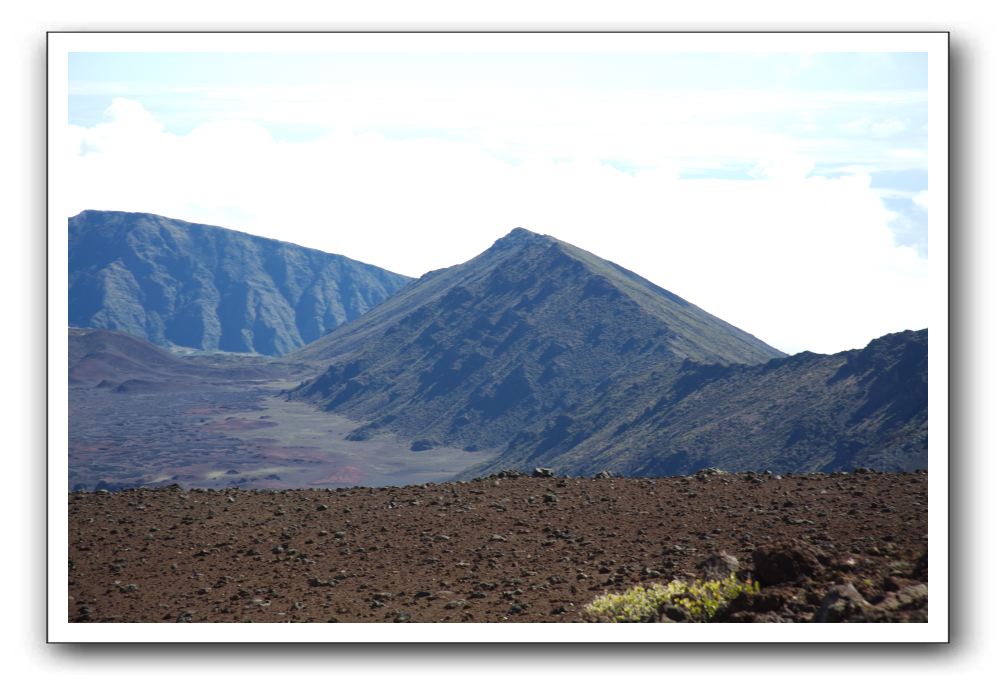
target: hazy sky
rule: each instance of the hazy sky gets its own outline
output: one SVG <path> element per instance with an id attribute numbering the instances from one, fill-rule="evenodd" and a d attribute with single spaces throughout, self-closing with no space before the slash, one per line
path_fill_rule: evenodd
<path id="1" fill-rule="evenodd" d="M 243 54 L 233 53 L 72 53 L 69 62 L 67 182 L 72 187 L 59 200 L 68 216 L 89 208 L 148 212 L 241 230 L 334 252 L 413 276 L 467 260 L 516 226 L 551 234 L 621 264 L 783 350 L 832 352 L 862 346 L 882 333 L 927 327 L 927 56 L 917 53 L 710 54 L 432 53 Z"/>

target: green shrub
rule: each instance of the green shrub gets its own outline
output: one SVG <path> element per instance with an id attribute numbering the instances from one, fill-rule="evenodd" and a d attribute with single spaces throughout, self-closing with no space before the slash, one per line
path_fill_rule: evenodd
<path id="1" fill-rule="evenodd" d="M 717 612 L 739 595 L 756 593 L 759 589 L 757 582 L 739 580 L 732 574 L 727 578 L 714 581 L 695 580 L 690 583 L 676 579 L 666 585 L 654 584 L 648 587 L 636 586 L 620 594 L 606 594 L 597 598 L 585 607 L 586 612 L 593 617 L 615 622 L 641 622 L 657 615 L 661 607 L 669 604 L 681 608 L 692 621 L 702 622 L 711 620 Z"/>

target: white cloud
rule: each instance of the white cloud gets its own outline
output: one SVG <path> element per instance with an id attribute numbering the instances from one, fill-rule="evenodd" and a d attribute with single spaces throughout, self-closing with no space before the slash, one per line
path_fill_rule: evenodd
<path id="1" fill-rule="evenodd" d="M 907 130 L 908 126 L 904 121 L 897 119 L 888 119 L 873 123 L 871 126 L 871 134 L 877 138 L 889 138 L 902 133 Z"/>
<path id="2" fill-rule="evenodd" d="M 909 126 L 904 120 L 896 118 L 874 119 L 867 117 L 862 117 L 841 124 L 842 130 L 851 135 L 868 136 L 879 139 L 886 139 L 894 137 L 908 130 Z"/>
<path id="3" fill-rule="evenodd" d="M 916 148 L 908 148 L 900 147 L 885 151 L 890 156 L 899 159 L 916 160 L 926 162 L 926 151 Z"/>
<path id="4" fill-rule="evenodd" d="M 784 350 L 834 351 L 861 346 L 885 332 L 926 326 L 926 262 L 911 248 L 895 246 L 889 226 L 890 215 L 864 173 L 836 178 L 808 176 L 812 162 L 781 137 L 723 132 L 711 140 L 705 130 L 682 139 L 677 131 L 647 138 L 654 164 L 630 174 L 597 161 L 604 143 L 619 142 L 622 154 L 628 137 L 587 139 L 579 153 L 566 132 L 553 133 L 545 146 L 539 131 L 519 135 L 527 149 L 518 163 L 506 163 L 477 143 L 428 139 L 398 140 L 375 134 L 333 133 L 305 142 L 279 142 L 255 122 L 235 121 L 204 124 L 185 136 L 165 132 L 150 114 L 134 102 L 118 100 L 103 123 L 91 128 L 71 127 L 66 169 L 67 194 L 58 196 L 68 217 L 86 208 L 143 211 L 230 227 L 342 254 L 411 275 L 463 262 L 517 225 L 556 236 L 623 265 Z M 726 144 L 735 144 L 740 155 L 757 163 L 758 180 L 688 180 L 677 177 L 692 155 Z M 665 154 L 670 143 L 676 148 L 673 158 Z"/>
<path id="5" fill-rule="evenodd" d="M 921 208 L 925 210 L 929 210 L 928 191 L 924 190 L 917 193 L 912 199 L 913 203 Z"/>

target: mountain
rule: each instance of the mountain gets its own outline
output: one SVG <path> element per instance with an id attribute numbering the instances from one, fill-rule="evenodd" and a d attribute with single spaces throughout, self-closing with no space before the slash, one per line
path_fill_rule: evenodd
<path id="1" fill-rule="evenodd" d="M 760 365 L 710 365 L 686 362 L 677 373 L 667 368 L 630 379 L 624 386 L 601 392 L 575 413 L 570 423 L 554 419 L 543 430 L 520 433 L 498 460 L 476 471 L 549 466 L 562 473 L 587 474 L 607 470 L 624 475 L 658 475 L 687 474 L 708 466 L 733 471 L 801 472 L 847 470 L 859 466 L 891 471 L 927 468 L 927 330 L 891 334 L 872 341 L 866 348 L 825 356 L 806 352 Z"/>
<path id="2" fill-rule="evenodd" d="M 212 226 L 191 223 L 150 214 L 98 211 L 85 211 L 69 220 L 69 322 L 71 326 L 109 329 L 144 338 L 159 346 L 279 355 L 295 350 L 378 305 L 411 281 L 406 277 L 341 256 Z"/>
<path id="3" fill-rule="evenodd" d="M 94 385 L 104 382 L 122 382 L 126 380 L 145 380 L 180 379 L 198 375 L 198 370 L 180 358 L 145 341 L 126 334 L 103 330 L 69 328 L 69 384 L 74 385 Z"/>
<path id="4" fill-rule="evenodd" d="M 123 333 L 98 329 L 69 328 L 68 345 L 69 385 L 74 386 L 92 386 L 111 387 L 121 392 L 164 387 L 187 386 L 195 382 L 236 382 L 242 380 L 269 379 L 287 373 L 287 368 L 267 363 L 249 363 L 229 362 L 216 358 L 210 364 L 203 359 L 177 356 L 142 339 Z"/>
<path id="5" fill-rule="evenodd" d="M 388 429 L 412 440 L 413 450 L 425 450 L 440 444 L 476 449 L 504 449 L 526 429 L 569 428 L 579 410 L 591 409 L 591 401 L 649 371 L 678 373 L 689 362 L 727 365 L 764 363 L 785 355 L 752 336 L 621 267 L 554 238 L 516 229 L 478 256 L 461 265 L 429 273 L 365 315 L 285 358 L 291 362 L 324 364 L 325 372 L 291 391 L 290 397 L 312 401 L 324 408 L 367 423 L 352 433 L 358 440 Z M 560 438 L 568 447 L 577 439 Z"/>

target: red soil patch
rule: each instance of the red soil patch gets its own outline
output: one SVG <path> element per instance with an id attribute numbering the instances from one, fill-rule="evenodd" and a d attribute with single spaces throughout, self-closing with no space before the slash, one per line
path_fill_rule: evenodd
<path id="1" fill-rule="evenodd" d="M 339 467 L 333 471 L 327 474 L 322 478 L 311 481 L 310 485 L 342 484 L 340 485 L 357 485 L 363 482 L 364 473 L 360 467 L 353 465 Z"/>

